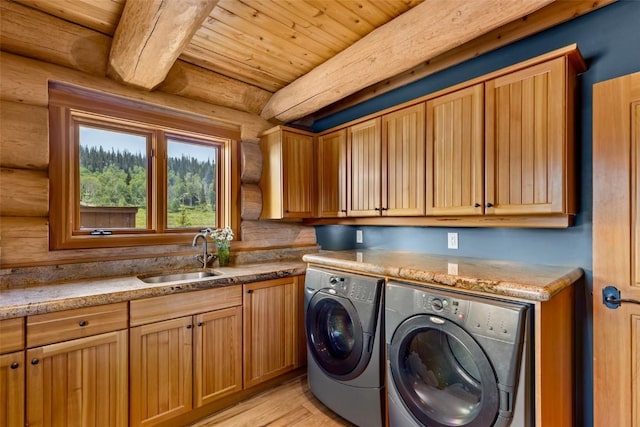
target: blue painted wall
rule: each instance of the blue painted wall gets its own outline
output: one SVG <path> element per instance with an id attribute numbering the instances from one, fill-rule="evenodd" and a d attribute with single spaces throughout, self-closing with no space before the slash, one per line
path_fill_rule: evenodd
<path id="1" fill-rule="evenodd" d="M 364 248 L 408 250 L 419 252 L 520 261 L 542 264 L 576 266 L 585 269 L 586 277 L 576 306 L 577 318 L 576 344 L 579 353 L 576 361 L 578 398 L 577 425 L 593 426 L 592 407 L 592 336 L 591 320 L 592 220 L 592 88 L 594 83 L 634 72 L 640 71 L 640 0 L 621 0 L 616 3 L 541 33 L 423 79 L 314 123 L 313 130 L 319 132 L 360 117 L 450 86 L 573 43 L 577 43 L 589 67 L 579 78 L 580 85 L 577 118 L 576 159 L 580 169 L 580 207 L 575 226 L 560 230 L 515 229 L 396 227 L 359 227 L 364 232 L 364 244 L 355 244 L 355 226 L 316 226 L 318 242 L 325 249 L 341 249 Z M 451 231 L 459 232 L 459 251 L 447 249 L 447 234 Z"/>

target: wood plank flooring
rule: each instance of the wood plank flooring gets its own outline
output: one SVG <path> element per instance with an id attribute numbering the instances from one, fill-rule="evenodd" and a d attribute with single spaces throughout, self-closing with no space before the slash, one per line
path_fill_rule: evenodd
<path id="1" fill-rule="evenodd" d="M 283 427 L 287 426 L 306 427 L 320 426 L 325 427 L 352 426 L 354 425 L 338 416 L 323 405 L 320 401 L 315 398 L 308 388 L 306 376 L 301 376 L 268 391 L 215 414 L 191 426 L 196 427 L 222 426 L 227 427 Z"/>

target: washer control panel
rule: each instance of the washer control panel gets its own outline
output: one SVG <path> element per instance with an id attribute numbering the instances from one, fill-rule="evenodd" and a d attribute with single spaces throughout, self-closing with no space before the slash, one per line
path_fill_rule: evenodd
<path id="1" fill-rule="evenodd" d="M 325 270 L 307 269 L 306 287 L 312 290 L 322 290 L 331 294 L 346 297 L 353 301 L 368 303 L 375 303 L 382 288 L 382 279 L 364 276 L 355 275 L 334 271 Z"/>
<path id="2" fill-rule="evenodd" d="M 497 299 L 481 297 L 453 292 L 439 292 L 433 288 L 398 285 L 394 284 L 387 284 L 387 301 L 399 301 L 401 305 L 412 302 L 413 308 L 406 307 L 410 313 L 419 314 L 434 314 L 441 318 L 450 320 L 463 327 L 470 333 L 507 342 L 512 342 L 516 340 L 521 326 L 521 313 L 526 310 L 526 306 L 516 303 L 508 302 Z"/>

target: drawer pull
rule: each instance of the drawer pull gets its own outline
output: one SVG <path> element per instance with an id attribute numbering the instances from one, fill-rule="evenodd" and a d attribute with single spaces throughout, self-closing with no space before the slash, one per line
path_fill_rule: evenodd
<path id="1" fill-rule="evenodd" d="M 87 326 L 89 322 L 85 320 L 82 320 L 79 322 L 79 326 L 82 327 Z"/>
<path id="2" fill-rule="evenodd" d="M 33 365 L 37 365 L 39 363 L 39 359 L 35 358 L 31 360 L 31 364 Z"/>
<path id="3" fill-rule="evenodd" d="M 11 369 L 16 369 L 20 366 L 18 362 L 14 362 L 10 365 Z"/>

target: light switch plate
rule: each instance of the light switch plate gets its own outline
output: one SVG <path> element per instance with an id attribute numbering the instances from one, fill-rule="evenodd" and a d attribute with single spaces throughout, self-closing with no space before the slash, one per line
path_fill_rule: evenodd
<path id="1" fill-rule="evenodd" d="M 363 231 L 361 230 L 356 230 L 356 243 L 363 243 Z"/>
<path id="2" fill-rule="evenodd" d="M 458 264 L 456 263 L 448 263 L 448 274 L 451 275 L 458 275 Z"/>

